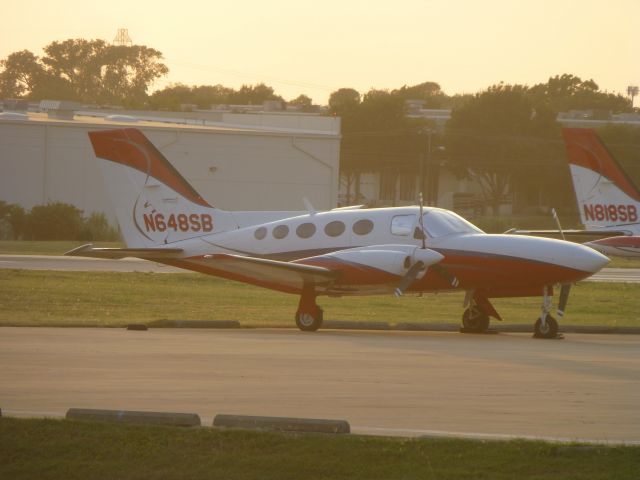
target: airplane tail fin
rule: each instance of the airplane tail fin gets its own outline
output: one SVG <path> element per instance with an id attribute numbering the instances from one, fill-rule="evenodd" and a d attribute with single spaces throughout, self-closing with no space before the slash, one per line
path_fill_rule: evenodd
<path id="1" fill-rule="evenodd" d="M 638 222 L 640 213 L 640 192 L 603 143 L 594 130 L 577 128 L 565 128 L 562 132 L 581 218 L 583 225 L 603 227 L 629 224 Z"/>
<path id="2" fill-rule="evenodd" d="M 209 205 L 146 137 L 141 131 L 132 128 L 89 132 L 89 137 L 99 163 L 108 194 L 115 208 L 117 219 L 127 246 L 135 248 L 147 248 L 237 228 L 232 215 Z"/>

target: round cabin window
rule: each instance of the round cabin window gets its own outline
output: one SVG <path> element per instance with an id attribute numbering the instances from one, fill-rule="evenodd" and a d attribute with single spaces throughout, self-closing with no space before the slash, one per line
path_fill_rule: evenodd
<path id="1" fill-rule="evenodd" d="M 373 229 L 374 223 L 370 220 L 366 219 L 362 219 L 355 222 L 352 228 L 354 233 L 358 235 L 366 235 L 370 233 Z"/>
<path id="2" fill-rule="evenodd" d="M 303 239 L 309 238 L 315 234 L 316 230 L 316 226 L 312 223 L 304 223 L 300 225 L 299 225 L 296 230 L 296 234 L 301 238 L 305 238 Z"/>
<path id="3" fill-rule="evenodd" d="M 286 225 L 279 225 L 273 229 L 273 237 L 277 239 L 282 239 L 286 237 L 288 235 L 289 231 L 289 227 Z"/>
<path id="4" fill-rule="evenodd" d="M 326 234 L 331 237 L 336 237 L 341 235 L 345 230 L 345 224 L 340 221 L 332 221 L 325 226 L 324 230 Z"/>
<path id="5" fill-rule="evenodd" d="M 266 237 L 267 231 L 266 227 L 261 227 L 257 229 L 256 229 L 254 233 L 254 237 L 259 240 L 261 240 L 265 238 Z"/>

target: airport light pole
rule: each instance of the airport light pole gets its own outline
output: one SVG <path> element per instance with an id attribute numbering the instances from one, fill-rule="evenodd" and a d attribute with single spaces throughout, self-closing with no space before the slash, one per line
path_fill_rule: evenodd
<path id="1" fill-rule="evenodd" d="M 639 87 L 637 86 L 628 86 L 627 88 L 627 92 L 631 99 L 631 106 L 633 109 L 634 97 L 638 95 L 639 91 Z"/>
<path id="2" fill-rule="evenodd" d="M 432 143 L 432 136 L 436 131 L 429 127 L 422 127 L 419 132 L 427 135 L 426 153 L 419 155 L 419 183 L 418 194 L 422 193 L 427 205 L 433 206 L 437 206 L 438 196 L 440 163 L 432 163 L 432 156 L 433 152 Z M 445 150 L 445 146 L 437 145 L 436 150 L 441 151 Z M 425 176 L 427 176 L 427 170 L 429 174 L 427 180 L 429 181 L 425 192 Z"/>

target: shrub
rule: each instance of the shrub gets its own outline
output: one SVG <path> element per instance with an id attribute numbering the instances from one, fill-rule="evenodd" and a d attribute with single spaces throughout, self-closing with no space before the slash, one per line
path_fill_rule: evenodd
<path id="1" fill-rule="evenodd" d="M 0 239 L 6 239 L 17 240 L 23 236 L 26 220 L 26 214 L 24 208 L 16 204 L 10 204 L 0 200 Z"/>
<path id="2" fill-rule="evenodd" d="M 79 239 L 81 240 L 98 241 L 116 241 L 120 239 L 120 235 L 118 229 L 111 226 L 108 221 L 104 213 L 93 212 L 89 217 L 84 220 Z"/>
<path id="3" fill-rule="evenodd" d="M 78 239 L 83 223 L 82 211 L 74 206 L 60 202 L 56 202 L 43 205 L 37 205 L 33 207 L 27 217 L 26 232 L 26 237 L 33 240 L 73 240 Z"/>

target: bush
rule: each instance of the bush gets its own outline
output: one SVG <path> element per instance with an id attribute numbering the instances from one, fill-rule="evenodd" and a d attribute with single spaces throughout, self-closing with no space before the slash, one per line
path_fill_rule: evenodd
<path id="1" fill-rule="evenodd" d="M 26 237 L 32 240 L 73 240 L 78 239 L 83 223 L 82 211 L 74 206 L 60 202 L 56 202 L 43 205 L 37 205 L 33 207 L 27 217 L 26 233 Z"/>
<path id="2" fill-rule="evenodd" d="M 20 205 L 14 204 L 10 204 L 0 200 L 0 239 L 5 239 L 16 240 L 22 237 L 24 232 L 26 220 L 26 214 L 24 209 Z"/>
<path id="3" fill-rule="evenodd" d="M 79 239 L 81 240 L 96 241 L 116 241 L 120 239 L 120 235 L 118 230 L 110 225 L 104 213 L 98 213 L 94 212 L 89 217 L 84 220 Z"/>

